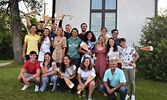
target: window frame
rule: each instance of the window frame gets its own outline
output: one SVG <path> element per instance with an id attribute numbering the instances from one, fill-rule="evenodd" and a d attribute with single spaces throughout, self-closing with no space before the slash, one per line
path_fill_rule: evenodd
<path id="1" fill-rule="evenodd" d="M 101 22 L 102 20 L 101 24 L 101 28 L 105 26 L 105 13 L 115 13 L 115 27 L 117 30 L 117 1 L 119 0 L 116 0 L 116 8 L 114 9 L 105 9 L 105 1 L 107 0 L 102 0 L 102 9 L 92 9 L 92 0 L 90 0 L 90 17 L 89 22 L 90 20 L 89 24 L 90 28 L 89 26 L 89 30 L 91 30 L 91 16 L 92 18 L 91 14 L 94 13 L 102 13 L 102 18 Z"/>

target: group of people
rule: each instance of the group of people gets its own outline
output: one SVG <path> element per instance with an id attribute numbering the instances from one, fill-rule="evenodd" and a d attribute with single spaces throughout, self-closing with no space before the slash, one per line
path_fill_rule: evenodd
<path id="1" fill-rule="evenodd" d="M 51 32 L 49 28 L 45 28 L 46 24 L 42 20 L 39 24 L 39 30 L 35 24 L 31 24 L 29 20 L 28 15 L 26 15 L 28 25 L 30 26 L 30 31 L 28 31 L 29 34 L 25 36 L 22 56 L 27 60 L 23 66 L 23 67 L 18 78 L 19 81 L 24 83 L 24 87 L 20 90 L 25 90 L 30 86 L 29 82 L 35 83 L 35 92 L 39 91 L 44 92 L 47 87 L 49 83 L 53 85 L 52 92 L 56 91 L 58 85 L 61 89 L 61 92 L 65 92 L 68 88 L 70 94 L 73 94 L 75 91 L 75 89 L 82 90 L 82 96 L 86 96 L 88 90 L 88 100 L 92 100 L 92 94 L 96 86 L 99 92 L 104 94 L 106 96 L 108 95 L 110 100 L 115 100 L 117 93 L 115 92 L 120 92 L 120 100 L 126 100 L 130 98 L 129 88 L 128 86 L 128 82 L 130 79 L 131 89 L 131 100 L 135 100 L 135 67 L 133 66 L 138 59 L 139 55 L 133 47 L 127 47 L 125 38 L 118 38 L 118 30 L 114 29 L 111 31 L 112 37 L 106 36 L 107 28 L 101 28 L 101 34 L 96 42 L 96 37 L 92 31 L 87 31 L 87 24 L 82 22 L 81 27 L 81 31 L 80 35 L 77 28 L 72 28 L 70 24 L 67 24 L 64 31 L 62 27 L 62 23 L 64 16 L 62 18 L 59 23 L 58 28 L 56 23 L 53 23 L 51 27 Z M 75 85 L 72 89 L 67 87 L 64 78 L 69 79 Z M 96 73 L 96 78 L 88 83 L 86 82 L 88 78 L 91 73 Z M 80 45 L 84 43 L 87 46 L 88 50 L 86 50 Z M 117 58 L 123 61 L 125 63 L 118 63 Z M 39 87 L 41 82 L 43 84 Z"/>

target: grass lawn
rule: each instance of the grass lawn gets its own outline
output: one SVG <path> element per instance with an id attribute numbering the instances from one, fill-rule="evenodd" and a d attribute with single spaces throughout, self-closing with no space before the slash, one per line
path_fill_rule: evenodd
<path id="1" fill-rule="evenodd" d="M 0 63 L 9 62 L 14 62 L 14 60 L 0 60 Z"/>
<path id="2" fill-rule="evenodd" d="M 77 94 L 71 95 L 70 96 L 68 92 L 64 93 L 61 93 L 60 90 L 57 91 L 53 93 L 51 93 L 51 88 L 53 88 L 49 86 L 45 91 L 44 93 L 38 92 L 34 92 L 34 85 L 30 84 L 32 85 L 26 90 L 24 91 L 20 91 L 23 86 L 23 84 L 22 84 L 17 81 L 17 77 L 22 67 L 23 66 L 12 64 L 9 65 L 0 67 L 0 100 L 11 100 L 15 99 L 16 100 L 24 100 L 22 99 L 31 100 L 37 100 L 35 99 L 43 100 L 47 100 L 45 99 L 52 100 L 86 100 L 88 99 L 84 97 L 80 99 L 79 99 Z M 163 82 L 159 82 L 148 80 L 146 80 L 138 76 L 136 78 L 136 100 L 167 100 L 167 83 Z M 97 90 L 96 89 L 92 96 L 93 100 L 107 100 L 107 97 L 105 97 L 101 94 L 97 92 Z M 118 98 L 117 100 L 119 100 Z"/>

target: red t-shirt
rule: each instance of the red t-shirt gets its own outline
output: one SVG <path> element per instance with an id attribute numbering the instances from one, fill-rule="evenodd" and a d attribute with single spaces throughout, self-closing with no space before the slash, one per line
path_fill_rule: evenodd
<path id="1" fill-rule="evenodd" d="M 40 62 L 36 60 L 35 61 L 34 63 L 31 63 L 31 60 L 28 60 L 28 62 L 27 60 L 23 66 L 23 69 L 27 70 L 27 73 L 30 74 L 35 74 L 37 69 L 40 69 Z"/>

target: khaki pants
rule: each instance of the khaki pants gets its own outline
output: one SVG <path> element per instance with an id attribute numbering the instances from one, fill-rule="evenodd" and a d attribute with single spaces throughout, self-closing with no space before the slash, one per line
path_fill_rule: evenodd
<path id="1" fill-rule="evenodd" d="M 127 93 L 129 93 L 129 89 L 128 82 L 130 78 L 131 90 L 131 95 L 135 95 L 135 68 L 129 69 L 131 68 L 127 69 L 124 68 L 122 69 L 125 75 L 126 79 L 127 83 L 126 81 Z"/>

